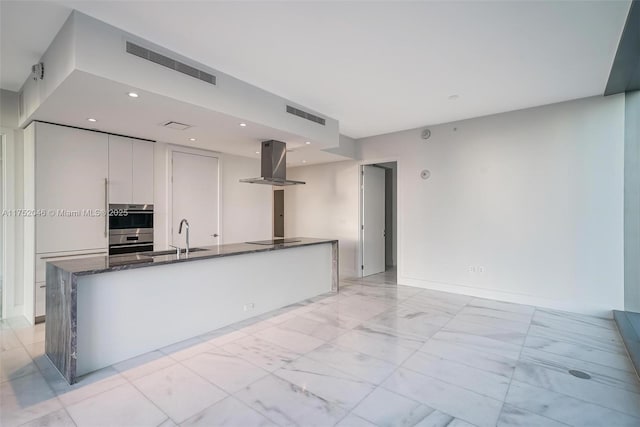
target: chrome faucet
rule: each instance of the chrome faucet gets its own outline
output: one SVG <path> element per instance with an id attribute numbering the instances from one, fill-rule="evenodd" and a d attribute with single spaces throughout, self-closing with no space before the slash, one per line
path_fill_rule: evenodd
<path id="1" fill-rule="evenodd" d="M 189 251 L 189 224 L 187 220 L 188 219 L 182 219 L 179 226 L 179 230 L 178 233 L 181 234 L 183 225 L 184 223 L 186 226 L 186 254 L 188 257 Z"/>

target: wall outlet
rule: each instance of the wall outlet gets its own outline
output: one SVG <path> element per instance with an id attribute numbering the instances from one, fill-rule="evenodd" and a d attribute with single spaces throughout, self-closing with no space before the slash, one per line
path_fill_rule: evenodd
<path id="1" fill-rule="evenodd" d="M 477 273 L 484 273 L 485 271 L 484 267 L 483 266 L 479 266 L 477 271 L 479 272 Z"/>
<path id="2" fill-rule="evenodd" d="M 254 303 L 244 304 L 243 310 L 246 312 L 247 311 L 253 310 L 255 308 L 255 304 Z"/>

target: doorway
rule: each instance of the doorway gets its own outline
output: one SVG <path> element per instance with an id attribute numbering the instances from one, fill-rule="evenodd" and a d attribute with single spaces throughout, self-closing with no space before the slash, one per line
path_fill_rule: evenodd
<path id="1" fill-rule="evenodd" d="M 285 238 L 284 231 L 284 189 L 273 190 L 273 238 Z"/>
<path id="2" fill-rule="evenodd" d="M 386 277 L 394 276 L 397 263 L 397 161 L 365 165 L 361 166 L 361 269 L 362 277 L 367 277 L 384 273 Z"/>
<path id="3" fill-rule="evenodd" d="M 207 246 L 219 244 L 218 179 L 218 158 L 200 154 L 172 151 L 171 222 L 171 244 L 182 248 L 186 247 L 186 232 L 179 234 L 179 225 L 182 219 L 187 219 L 189 226 L 190 247 Z"/>

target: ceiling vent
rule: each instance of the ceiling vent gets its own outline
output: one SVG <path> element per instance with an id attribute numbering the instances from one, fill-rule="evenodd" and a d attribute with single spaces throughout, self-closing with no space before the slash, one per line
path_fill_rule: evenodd
<path id="1" fill-rule="evenodd" d="M 324 118 L 315 115 L 299 109 L 291 106 L 287 104 L 286 109 L 287 113 L 289 113 L 310 121 L 311 121 L 324 126 L 326 122 Z"/>
<path id="2" fill-rule="evenodd" d="M 163 126 L 171 129 L 183 131 L 188 129 L 192 127 L 191 125 L 173 121 L 169 121 L 165 123 L 164 122 Z"/>
<path id="3" fill-rule="evenodd" d="M 126 43 L 126 52 L 149 61 L 187 75 L 213 85 L 216 85 L 216 76 L 188 65 L 143 47 L 128 41 Z"/>

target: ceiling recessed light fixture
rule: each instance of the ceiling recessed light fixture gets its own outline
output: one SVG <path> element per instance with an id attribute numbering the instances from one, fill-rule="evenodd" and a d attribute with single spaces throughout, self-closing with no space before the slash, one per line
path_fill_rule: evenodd
<path id="1" fill-rule="evenodd" d="M 97 119 L 93 118 L 87 118 L 87 121 L 92 122 L 97 122 Z"/>
<path id="2" fill-rule="evenodd" d="M 306 145 L 310 145 L 312 143 L 310 141 L 306 141 L 305 143 Z"/>
<path id="3" fill-rule="evenodd" d="M 306 160 L 302 160 L 302 163 L 306 163 L 307 161 Z"/>
<path id="4" fill-rule="evenodd" d="M 189 138 L 190 141 L 196 141 L 196 138 Z"/>
<path id="5" fill-rule="evenodd" d="M 246 123 L 240 123 L 239 126 L 244 127 L 248 126 L 247 125 Z"/>
<path id="6" fill-rule="evenodd" d="M 133 92 L 129 92 L 128 95 L 129 97 L 133 98 L 137 98 L 140 96 L 137 93 Z"/>

